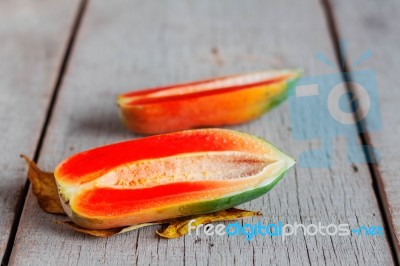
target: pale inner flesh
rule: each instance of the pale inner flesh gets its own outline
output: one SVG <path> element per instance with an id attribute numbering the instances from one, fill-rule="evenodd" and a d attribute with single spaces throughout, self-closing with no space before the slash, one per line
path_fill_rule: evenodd
<path id="1" fill-rule="evenodd" d="M 137 96 L 133 96 L 130 100 L 137 97 L 140 98 L 153 98 L 169 96 L 189 94 L 199 92 L 213 90 L 221 89 L 236 86 L 240 86 L 248 84 L 256 83 L 269 80 L 280 77 L 288 76 L 294 73 L 286 70 L 280 71 L 271 71 L 254 73 L 248 74 L 229 77 L 201 83 L 193 85 L 181 86 L 164 90 L 162 90 L 144 95 Z"/>
<path id="2" fill-rule="evenodd" d="M 150 160 L 145 160 L 123 165 L 100 177 L 96 182 L 97 186 L 128 187 L 142 188 L 177 182 L 207 180 L 229 180 L 249 177 L 260 173 L 262 170 L 275 161 L 264 156 L 251 154 L 245 152 L 228 151 L 222 152 L 195 153 Z"/>

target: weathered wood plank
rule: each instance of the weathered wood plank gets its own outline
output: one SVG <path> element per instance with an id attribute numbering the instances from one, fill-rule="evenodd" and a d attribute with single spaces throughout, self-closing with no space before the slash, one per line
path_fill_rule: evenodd
<path id="1" fill-rule="evenodd" d="M 36 1 L 14 0 L 12 1 L 0 1 L 0 145 L 1 149 L 0 158 L 0 252 L 2 258 L 6 247 L 15 214 L 16 205 L 26 181 L 26 169 L 17 155 L 24 153 L 32 157 L 36 148 L 56 79 L 56 75 L 61 63 L 69 31 L 79 1 L 70 1 L 62 3 L 53 3 L 53 1 Z"/>
<path id="2" fill-rule="evenodd" d="M 400 21 L 400 1 L 363 1 L 357 0 L 353 1 L 333 0 L 333 10 L 336 14 L 338 27 L 342 37 L 347 40 L 348 47 L 347 58 L 350 64 L 350 70 L 355 71 L 367 68 L 375 72 L 377 76 L 381 116 L 369 115 L 366 119 L 366 123 L 369 129 L 382 120 L 382 131 L 368 133 L 372 143 L 381 152 L 381 159 L 377 167 L 379 183 L 386 210 L 389 214 L 388 221 L 393 231 L 396 252 L 400 259 L 400 192 L 399 165 L 398 160 L 399 154 L 398 150 L 400 129 L 400 122 L 398 102 L 400 98 L 400 78 L 396 70 L 400 59 L 400 33 L 399 29 Z M 366 49 L 372 50 L 372 56 L 360 65 L 353 65 Z M 377 102 L 378 99 L 371 99 Z"/>
<path id="3" fill-rule="evenodd" d="M 333 50 L 321 7 L 315 0 L 289 1 L 274 1 L 148 1 L 94 1 L 90 3 L 71 59 L 71 63 L 57 102 L 39 163 L 50 171 L 63 158 L 81 150 L 134 137 L 120 125 L 114 100 L 117 93 L 131 89 L 179 82 L 225 74 L 259 70 L 269 67 L 303 67 L 309 76 L 333 71 L 313 59 L 316 51 L 325 51 L 333 58 Z M 394 263 L 385 237 L 294 236 L 283 242 L 280 238 L 262 237 L 247 242 L 243 237 L 191 236 L 167 241 L 154 236 L 155 226 L 106 239 L 97 239 L 72 232 L 52 222 L 57 217 L 42 213 L 33 196 L 29 194 L 16 238 L 16 245 L 10 260 L 11 264 L 77 264 L 81 265 L 108 264 L 215 265 L 240 264 L 345 265 L 354 264 L 389 265 Z M 344 141 L 338 140 L 334 148 L 334 169 L 295 169 L 268 195 L 245 205 L 246 209 L 263 210 L 266 216 L 247 221 L 265 223 L 281 221 L 285 223 L 349 223 L 352 227 L 362 225 L 383 225 L 377 202 L 370 184 L 371 180 L 366 165 L 359 165 L 357 170 L 347 163 Z M 293 141 L 287 103 L 257 121 L 232 128 L 262 136 L 296 157 L 306 149 L 318 146 L 316 141 Z M 302 114 L 303 121 L 310 118 Z"/>

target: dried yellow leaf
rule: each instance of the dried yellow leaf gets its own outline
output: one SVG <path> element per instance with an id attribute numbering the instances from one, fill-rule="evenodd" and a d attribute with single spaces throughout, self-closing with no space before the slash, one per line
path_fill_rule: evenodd
<path id="1" fill-rule="evenodd" d="M 256 212 L 232 208 L 230 209 L 224 210 L 212 213 L 195 216 L 185 217 L 177 219 L 171 220 L 167 228 L 162 232 L 156 232 L 159 236 L 170 239 L 173 238 L 177 238 L 189 233 L 188 225 L 190 221 L 194 220 L 191 224 L 193 231 L 201 224 L 205 224 L 218 221 L 225 221 L 234 220 L 246 217 L 257 216 L 263 215 L 259 212 Z"/>

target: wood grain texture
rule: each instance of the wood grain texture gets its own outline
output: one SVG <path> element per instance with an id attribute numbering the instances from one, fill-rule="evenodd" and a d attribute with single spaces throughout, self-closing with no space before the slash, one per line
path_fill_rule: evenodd
<path id="1" fill-rule="evenodd" d="M 273 67 L 304 67 L 307 76 L 338 71 L 325 67 L 313 58 L 317 51 L 324 51 L 333 58 L 333 50 L 319 2 L 314 0 L 290 1 L 255 1 L 90 1 L 76 44 L 48 131 L 39 164 L 47 170 L 53 169 L 60 160 L 76 152 L 96 146 L 137 137 L 127 132 L 119 122 L 114 98 L 119 93 L 133 89 L 258 70 Z M 215 265 L 243 264 L 308 265 L 392 265 L 393 260 L 385 237 L 329 237 L 296 235 L 284 241 L 273 237 L 259 237 L 247 242 L 243 237 L 189 236 L 168 241 L 155 236 L 156 226 L 105 239 L 98 239 L 80 234 L 52 222 L 59 217 L 42 213 L 30 192 L 26 203 L 10 262 L 15 265 L 38 264 L 96 265 L 103 264 Z M 334 149 L 332 169 L 294 169 L 270 194 L 241 206 L 253 210 L 262 210 L 265 216 L 246 220 L 246 222 L 321 223 L 349 223 L 352 227 L 362 225 L 383 225 L 372 187 L 368 170 L 365 165 L 358 165 L 357 171 L 346 161 L 345 139 L 336 139 Z M 293 141 L 287 103 L 255 121 L 232 128 L 248 132 L 265 138 L 296 157 L 304 150 L 318 147 L 318 141 Z M 302 119 L 308 119 L 304 113 Z"/>
<path id="2" fill-rule="evenodd" d="M 366 69 L 370 69 L 375 72 L 378 82 L 379 99 L 371 99 L 380 103 L 380 116 L 367 116 L 366 123 L 368 127 L 377 123 L 377 119 L 382 119 L 382 131 L 369 132 L 369 136 L 373 145 L 380 151 L 381 159 L 377 168 L 380 188 L 386 209 L 389 215 L 388 221 L 392 228 L 396 251 L 400 259 L 400 206 L 399 151 L 398 151 L 400 128 L 399 103 L 400 95 L 400 77 L 397 70 L 400 59 L 400 33 L 399 29 L 400 21 L 400 2 L 395 0 L 379 1 L 351 1 L 333 0 L 333 10 L 336 14 L 338 27 L 341 35 L 348 43 L 347 59 L 350 64 L 350 70 L 355 71 Z M 373 56 L 360 65 L 354 66 L 353 64 L 367 48 L 372 51 Z"/>
<path id="3" fill-rule="evenodd" d="M 26 181 L 26 168 L 24 162 L 18 157 L 21 152 L 33 157 L 44 121 L 51 96 L 55 83 L 57 71 L 61 64 L 69 29 L 72 24 L 78 1 L 70 1 L 63 3 L 54 3 L 50 1 L 33 1 L 18 0 L 14 1 L 0 1 L 0 145 L 1 149 L 0 158 L 0 252 L 2 258 L 6 247 L 15 214 L 16 205 Z"/>

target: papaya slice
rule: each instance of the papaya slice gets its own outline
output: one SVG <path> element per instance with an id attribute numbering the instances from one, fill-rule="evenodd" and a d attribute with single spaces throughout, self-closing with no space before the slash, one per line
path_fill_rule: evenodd
<path id="1" fill-rule="evenodd" d="M 164 133 L 208 126 L 216 126 L 238 124 L 257 118 L 284 100 L 292 87 L 301 74 L 299 70 L 275 70 L 239 75 L 235 75 L 200 81 L 143 90 L 118 95 L 117 102 L 123 123 L 133 132 L 146 135 Z"/>
<path id="2" fill-rule="evenodd" d="M 201 224 L 205 224 L 220 221 L 235 220 L 247 217 L 263 215 L 261 212 L 244 210 L 233 208 L 210 213 L 209 213 L 191 216 L 187 216 L 160 221 L 131 225 L 123 227 L 104 229 L 91 229 L 83 228 L 71 221 L 67 220 L 56 220 L 55 222 L 58 224 L 64 225 L 78 232 L 97 237 L 107 237 L 132 231 L 144 227 L 162 224 L 169 224 L 162 232 L 157 231 L 158 235 L 164 238 L 176 238 L 191 232 L 187 226 L 192 221 L 192 231 Z M 38 201 L 39 205 L 44 212 L 55 214 L 65 214 L 58 194 L 58 190 L 53 173 L 43 171 L 31 160 L 26 156 L 21 154 L 20 156 L 27 162 L 28 168 L 28 177 L 32 185 L 32 190 Z"/>
<path id="3" fill-rule="evenodd" d="M 128 141 L 104 146 L 76 154 L 60 163 L 56 168 L 54 174 L 63 208 L 73 222 L 84 228 L 93 229 L 104 229 L 151 222 L 192 215 L 214 212 L 230 208 L 261 196 L 275 186 L 289 168 L 294 165 L 294 160 L 267 142 L 254 136 L 236 131 L 221 129 L 199 129 L 166 134 Z"/>

